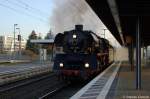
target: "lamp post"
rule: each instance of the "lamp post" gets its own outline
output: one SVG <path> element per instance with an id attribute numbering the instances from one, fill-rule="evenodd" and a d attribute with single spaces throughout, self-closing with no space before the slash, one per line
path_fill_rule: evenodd
<path id="1" fill-rule="evenodd" d="M 19 24 L 14 24 L 14 58 L 15 56 L 15 32 L 16 26 Z"/>
<path id="2" fill-rule="evenodd" d="M 19 45 L 19 56 L 21 59 L 21 37 L 20 32 L 20 28 L 15 28 L 18 29 L 19 33 L 18 37 Z"/>

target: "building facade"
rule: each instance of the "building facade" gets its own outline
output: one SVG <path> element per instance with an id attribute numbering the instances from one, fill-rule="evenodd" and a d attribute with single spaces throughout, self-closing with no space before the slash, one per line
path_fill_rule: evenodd
<path id="1" fill-rule="evenodd" d="M 10 36 L 0 36 L 0 52 L 14 52 L 14 38 Z M 26 40 L 22 38 L 20 44 L 17 38 L 15 38 L 15 51 L 19 51 L 19 49 L 20 47 L 20 50 L 24 50 L 26 47 Z"/>

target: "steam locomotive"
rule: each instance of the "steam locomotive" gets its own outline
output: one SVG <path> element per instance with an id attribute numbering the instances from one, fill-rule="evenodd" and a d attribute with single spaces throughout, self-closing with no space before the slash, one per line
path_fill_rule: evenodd
<path id="1" fill-rule="evenodd" d="M 90 78 L 98 74 L 99 73 L 109 65 L 113 60 L 114 49 L 113 48 L 106 39 L 100 37 L 91 31 L 83 30 L 83 25 L 75 25 L 75 29 L 74 30 L 66 31 L 63 33 L 58 33 L 55 38 L 54 42 L 55 46 L 55 53 L 56 53 L 54 61 L 53 71 L 63 78 L 68 79 L 80 78 L 85 80 Z"/>

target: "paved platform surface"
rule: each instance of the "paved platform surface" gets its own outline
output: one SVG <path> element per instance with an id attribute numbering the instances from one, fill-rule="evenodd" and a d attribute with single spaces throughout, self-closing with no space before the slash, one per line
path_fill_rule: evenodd
<path id="1" fill-rule="evenodd" d="M 142 89 L 140 90 L 136 90 L 136 77 L 135 68 L 134 71 L 131 71 L 130 66 L 128 63 L 129 62 L 122 62 L 120 69 L 117 76 L 116 77 L 110 89 L 108 94 L 107 95 L 106 99 L 150 99 L 150 63 L 145 64 L 147 65 L 142 66 L 142 78 L 141 76 L 142 80 Z"/>
<path id="2" fill-rule="evenodd" d="M 141 90 L 136 90 L 136 77 L 135 68 L 134 71 L 131 71 L 131 68 L 128 62 L 127 61 L 123 61 L 121 62 L 116 62 L 110 66 L 108 68 L 95 78 L 89 83 L 85 86 L 73 96 L 72 95 L 71 99 L 150 99 L 150 62 L 144 65 L 143 63 L 142 66 L 142 86 Z"/>
<path id="3" fill-rule="evenodd" d="M 120 67 L 121 62 L 116 62 L 114 63 L 101 73 L 91 81 L 79 91 L 69 99 L 105 99 L 105 97 L 106 97 L 108 93 L 112 83 L 113 83 L 114 79 L 117 74 L 118 71 Z"/>

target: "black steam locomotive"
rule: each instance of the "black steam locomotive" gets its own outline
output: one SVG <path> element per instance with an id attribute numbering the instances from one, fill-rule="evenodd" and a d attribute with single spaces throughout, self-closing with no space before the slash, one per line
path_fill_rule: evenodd
<path id="1" fill-rule="evenodd" d="M 69 79 L 80 77 L 78 78 L 86 79 L 90 78 L 101 72 L 104 69 L 112 62 L 113 62 L 113 48 L 109 43 L 107 39 L 101 38 L 91 31 L 89 31 L 83 30 L 83 25 L 76 25 L 74 30 L 68 31 L 63 32 L 65 33 L 58 33 L 55 38 L 54 42 L 55 46 L 55 51 L 56 55 L 55 56 L 53 70 L 60 76 L 64 78 L 71 78 Z"/>

